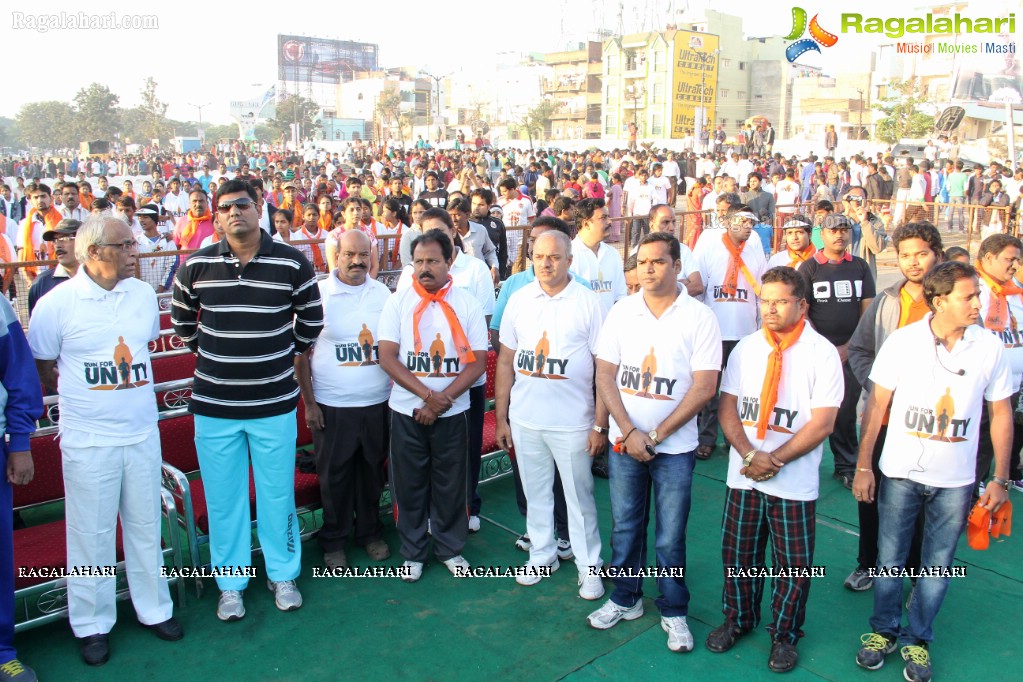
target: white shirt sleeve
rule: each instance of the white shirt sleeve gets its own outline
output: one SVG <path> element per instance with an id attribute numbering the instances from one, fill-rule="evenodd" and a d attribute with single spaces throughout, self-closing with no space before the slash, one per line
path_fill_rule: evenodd
<path id="1" fill-rule="evenodd" d="M 585 296 L 589 309 L 589 333 L 588 346 L 591 353 L 595 356 L 598 354 L 602 328 L 603 316 L 603 311 L 598 296 L 594 294 Z"/>
<path id="2" fill-rule="evenodd" d="M 516 332 L 514 326 L 517 315 L 518 307 L 517 301 L 523 298 L 512 295 L 509 299 L 502 317 L 500 329 L 500 343 L 510 349 L 514 350 L 518 348 L 518 341 Z"/>
<path id="3" fill-rule="evenodd" d="M 402 296 L 396 293 L 388 298 L 383 308 L 378 322 L 377 337 L 378 341 L 387 341 L 397 343 L 400 347 L 401 335 L 400 305 Z"/>
<path id="4" fill-rule="evenodd" d="M 702 319 L 693 327 L 693 352 L 689 362 L 692 371 L 721 371 L 722 343 L 720 328 L 716 317 L 710 310 L 705 308 L 702 312 Z"/>
<path id="5" fill-rule="evenodd" d="M 818 354 L 812 365 L 815 370 L 814 382 L 811 389 L 810 404 L 811 409 L 822 408 L 835 408 L 840 407 L 844 396 L 844 376 L 841 361 L 836 348 L 830 343 L 819 343 Z"/>
<path id="6" fill-rule="evenodd" d="M 482 310 L 476 301 L 472 298 L 472 302 L 468 306 L 468 313 L 464 330 L 471 349 L 475 352 L 487 353 L 489 341 L 485 319 Z"/>
<path id="7" fill-rule="evenodd" d="M 741 389 L 741 383 L 742 371 L 741 366 L 743 353 L 745 346 L 755 341 L 747 337 L 737 344 L 730 355 L 726 366 L 723 371 L 720 386 L 720 392 L 738 396 Z"/>
<path id="8" fill-rule="evenodd" d="M 474 268 L 477 274 L 473 279 L 473 296 L 480 303 L 481 310 L 484 315 L 492 315 L 494 310 L 495 300 L 493 281 L 483 262 L 476 259 L 482 267 Z M 466 258 L 474 258 L 476 257 L 462 256 Z"/>
<path id="9" fill-rule="evenodd" d="M 621 316 L 619 312 L 621 308 L 612 308 L 604 321 L 599 335 L 597 347 L 597 358 L 614 365 L 620 364 L 621 353 L 619 329 L 620 322 L 616 319 Z"/>
<path id="10" fill-rule="evenodd" d="M 1012 384 L 1012 375 L 1007 353 L 1005 353 L 1003 345 L 1000 342 L 997 346 L 997 353 L 994 368 L 989 382 L 985 389 L 984 398 L 988 401 L 996 401 L 1011 396 L 1015 389 Z"/>
<path id="11" fill-rule="evenodd" d="M 900 384 L 900 369 L 908 364 L 905 361 L 906 355 L 900 352 L 900 335 L 889 336 L 882 345 L 875 358 L 868 378 L 872 383 L 892 391 L 896 390 Z"/>
<path id="12" fill-rule="evenodd" d="M 61 306 L 55 303 L 55 299 L 51 296 L 45 296 L 39 299 L 32 315 L 27 336 L 30 348 L 34 358 L 38 360 L 55 360 L 59 357 L 61 350 Z"/>

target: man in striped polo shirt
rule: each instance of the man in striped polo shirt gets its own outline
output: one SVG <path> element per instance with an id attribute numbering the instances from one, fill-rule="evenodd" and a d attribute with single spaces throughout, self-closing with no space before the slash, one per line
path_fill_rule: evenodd
<path id="1" fill-rule="evenodd" d="M 225 239 L 196 252 L 180 267 L 174 282 L 172 317 L 177 333 L 198 356 L 190 408 L 195 417 L 195 440 L 206 493 L 210 532 L 211 562 L 215 568 L 251 565 L 248 490 L 249 452 L 256 486 L 259 541 L 265 557 L 268 585 L 280 610 L 295 610 L 303 603 L 294 583 L 301 566 L 301 550 L 293 493 L 298 387 L 294 377 L 294 357 L 306 351 L 321 331 L 323 316 L 314 268 L 296 248 L 273 240 L 259 226 L 256 190 L 242 180 L 230 180 L 220 188 L 216 212 Z M 241 594 L 248 582 L 246 577 L 217 577 L 221 594 L 216 615 L 223 621 L 239 620 L 245 613 Z"/>

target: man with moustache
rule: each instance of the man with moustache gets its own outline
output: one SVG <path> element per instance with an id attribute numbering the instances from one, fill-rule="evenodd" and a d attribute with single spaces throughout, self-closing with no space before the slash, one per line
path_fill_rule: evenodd
<path id="1" fill-rule="evenodd" d="M 75 236 L 82 223 L 73 219 L 62 219 L 53 230 L 47 230 L 43 235 L 44 241 L 53 243 L 55 255 L 58 263 L 55 268 L 46 270 L 36 278 L 29 290 L 28 299 L 28 308 L 31 315 L 39 299 L 60 284 L 66 282 L 77 274 L 79 266 L 75 256 Z"/>
<path id="2" fill-rule="evenodd" d="M 429 552 L 428 525 L 432 534 L 435 555 L 457 578 L 468 575 L 469 565 L 462 553 L 469 531 L 468 506 L 471 483 L 469 472 L 469 388 L 486 370 L 487 337 L 484 316 L 479 304 L 470 293 L 454 286 L 449 271 L 454 260 L 454 244 L 443 231 L 429 229 L 412 243 L 414 277 L 412 286 L 390 297 L 381 314 L 378 332 L 380 364 L 394 382 L 390 397 L 390 480 L 405 572 L 402 579 L 412 583 L 419 579 Z"/>
<path id="3" fill-rule="evenodd" d="M 77 185 L 73 183 L 65 183 L 60 190 L 61 206 L 59 210 L 63 218 L 76 220 L 80 223 L 85 221 L 88 217 L 88 213 L 81 205 L 79 189 Z"/>
<path id="4" fill-rule="evenodd" d="M 386 286 L 367 276 L 373 241 L 362 231 L 352 230 L 340 235 L 336 268 L 318 284 L 324 311 L 324 327 L 313 348 L 296 357 L 296 377 L 301 387 L 307 423 L 313 436 L 325 523 L 317 536 L 328 570 L 348 568 L 344 545 L 350 536 L 364 549 L 371 559 L 378 562 L 390 557 L 379 516 L 379 500 L 384 484 L 384 463 L 387 457 L 388 421 L 387 400 L 392 383 L 380 366 L 376 344 L 380 314 L 391 293 Z"/>
<path id="5" fill-rule="evenodd" d="M 214 233 L 213 219 L 208 207 L 208 198 L 205 192 L 197 185 L 191 189 L 188 195 L 189 207 L 187 214 L 178 219 L 172 239 L 179 249 L 186 250 L 198 249 L 204 240 Z"/>
<path id="6" fill-rule="evenodd" d="M 605 317 L 615 302 L 625 297 L 627 294 L 621 257 L 616 250 L 605 243 L 610 231 L 610 223 L 608 211 L 602 199 L 583 199 L 576 204 L 576 214 L 578 233 L 572 244 L 572 258 L 571 271 L 591 283 L 591 288 L 600 298 Z"/>

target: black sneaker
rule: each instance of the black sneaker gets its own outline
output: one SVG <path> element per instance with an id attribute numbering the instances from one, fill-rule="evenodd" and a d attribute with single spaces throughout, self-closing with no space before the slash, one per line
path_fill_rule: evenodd
<path id="1" fill-rule="evenodd" d="M 852 489 L 853 477 L 851 474 L 845 473 L 833 472 L 832 478 L 840 482 L 846 489 L 850 490 Z"/>
<path id="2" fill-rule="evenodd" d="M 932 675 L 931 665 L 929 657 L 929 653 L 925 644 L 904 646 L 901 651 L 901 654 L 906 663 L 904 670 L 904 678 L 909 682 L 930 682 Z"/>
<path id="3" fill-rule="evenodd" d="M 734 623 L 729 620 L 724 623 L 713 630 L 708 634 L 705 644 L 707 649 L 715 653 L 723 653 L 731 649 L 735 644 L 746 632 L 741 629 Z"/>
<path id="4" fill-rule="evenodd" d="M 783 641 L 775 641 L 772 646 L 768 663 L 770 669 L 775 672 L 789 672 L 795 667 L 798 661 L 798 653 L 794 644 Z"/>
<path id="5" fill-rule="evenodd" d="M 895 651 L 896 645 L 896 637 L 872 632 L 860 636 L 862 645 L 856 656 L 856 662 L 860 667 L 870 670 L 877 670 L 884 666 L 885 657 Z"/>

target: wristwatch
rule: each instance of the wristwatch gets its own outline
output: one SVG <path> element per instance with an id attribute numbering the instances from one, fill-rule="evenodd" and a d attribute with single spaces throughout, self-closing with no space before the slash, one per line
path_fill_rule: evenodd
<path id="1" fill-rule="evenodd" d="M 599 434 L 604 435 L 609 432 L 609 427 L 602 427 L 595 424 L 591 429 Z"/>
<path id="2" fill-rule="evenodd" d="M 660 444 L 660 442 L 658 438 L 656 429 L 649 432 L 648 436 L 654 443 L 656 445 Z"/>
<path id="3" fill-rule="evenodd" d="M 1004 488 L 1008 492 L 1011 483 L 1008 480 L 995 476 L 991 478 L 991 483 L 998 485 Z"/>

